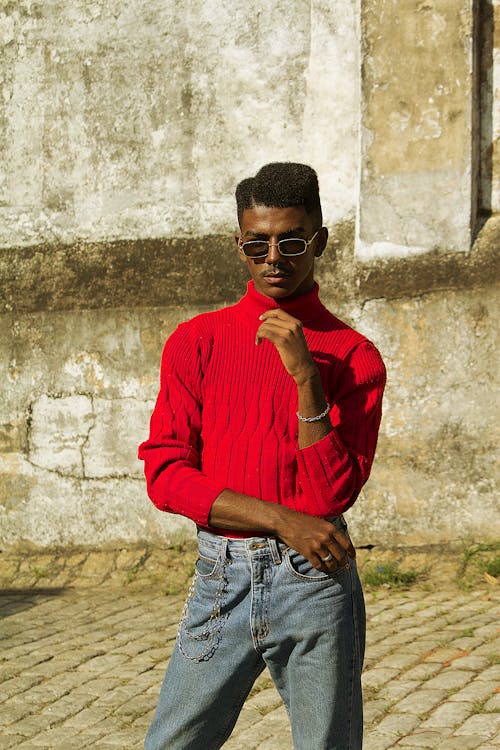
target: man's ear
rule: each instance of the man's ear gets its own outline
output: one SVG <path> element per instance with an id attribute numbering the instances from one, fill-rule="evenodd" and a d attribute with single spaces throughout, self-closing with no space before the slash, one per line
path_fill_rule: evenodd
<path id="1" fill-rule="evenodd" d="M 317 237 L 316 244 L 317 246 L 314 255 L 319 258 L 323 253 L 326 247 L 327 242 L 328 238 L 328 230 L 326 227 L 322 227 L 319 232 Z"/>

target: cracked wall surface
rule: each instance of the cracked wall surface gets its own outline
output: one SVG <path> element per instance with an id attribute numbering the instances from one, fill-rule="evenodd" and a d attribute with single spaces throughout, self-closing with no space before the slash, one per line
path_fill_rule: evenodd
<path id="1" fill-rule="evenodd" d="M 158 384 L 159 361 L 164 340 L 180 321 L 240 298 L 246 274 L 234 251 L 234 184 L 271 159 L 309 161 L 318 171 L 329 245 L 317 268 L 322 297 L 331 310 L 373 338 L 386 359 L 389 376 L 378 454 L 372 478 L 349 516 L 358 544 L 420 544 L 495 538 L 495 450 L 498 429 L 492 403 L 498 377 L 495 356 L 498 304 L 494 286 L 499 267 L 500 0 L 421 0 L 367 0 L 361 4 L 321 0 L 291 3 L 134 0 L 24 0 L 0 5 L 0 317 L 0 546 L 16 548 L 82 545 L 97 547 L 166 542 L 194 531 L 190 521 L 159 513 L 148 500 L 135 448 L 144 437 Z"/>
<path id="2" fill-rule="evenodd" d="M 157 511 L 147 498 L 141 464 L 136 458 L 137 444 L 145 438 L 158 384 L 159 359 L 164 340 L 180 321 L 194 315 L 195 308 L 163 308 L 139 311 L 88 311 L 3 317 L 0 341 L 0 378 L 10 383 L 0 414 L 0 544 L 9 547 L 30 544 L 36 547 L 73 545 L 112 546 L 141 543 L 164 543 L 194 531 L 191 522 Z M 358 544 L 417 544 L 495 538 L 495 453 L 499 440 L 497 419 L 491 405 L 493 383 L 497 375 L 495 321 L 498 317 L 498 304 L 494 287 L 429 293 L 410 298 L 354 300 L 336 297 L 334 284 L 323 284 L 323 297 L 328 307 L 377 342 L 387 364 L 389 376 L 378 453 L 371 479 L 348 517 Z"/>

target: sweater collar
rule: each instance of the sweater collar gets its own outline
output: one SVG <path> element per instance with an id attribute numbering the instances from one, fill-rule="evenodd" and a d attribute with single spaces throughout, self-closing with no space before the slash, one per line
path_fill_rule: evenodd
<path id="1" fill-rule="evenodd" d="M 319 287 L 316 281 L 311 291 L 297 297 L 288 298 L 284 298 L 280 300 L 275 300 L 264 295 L 255 289 L 254 280 L 249 280 L 247 287 L 247 292 L 239 302 L 238 305 L 241 311 L 253 318 L 256 319 L 263 313 L 268 310 L 280 308 L 299 320 L 303 323 L 311 322 L 322 315 L 326 309 L 319 299 Z"/>

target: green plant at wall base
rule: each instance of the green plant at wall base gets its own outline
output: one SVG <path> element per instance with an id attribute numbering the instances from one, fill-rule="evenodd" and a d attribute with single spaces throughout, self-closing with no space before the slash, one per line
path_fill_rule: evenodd
<path id="1" fill-rule="evenodd" d="M 496 556 L 495 558 L 486 565 L 486 572 L 490 575 L 496 578 L 500 578 L 500 556 Z"/>
<path id="2" fill-rule="evenodd" d="M 393 562 L 375 565 L 366 565 L 360 572 L 361 578 L 365 586 L 375 588 L 383 586 L 405 587 L 411 585 L 417 581 L 419 575 L 416 571 L 410 570 L 402 571 L 398 564 Z"/>
<path id="3" fill-rule="evenodd" d="M 485 572 L 496 578 L 500 577 L 500 542 L 495 543 L 479 543 L 471 545 L 465 547 L 462 554 L 462 562 L 459 571 L 459 577 L 464 577 L 468 570 L 469 565 L 472 565 L 473 570 L 480 573 Z"/>

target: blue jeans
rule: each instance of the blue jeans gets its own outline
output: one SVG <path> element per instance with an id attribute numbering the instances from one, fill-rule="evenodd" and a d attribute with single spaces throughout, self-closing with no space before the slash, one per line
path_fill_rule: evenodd
<path id="1" fill-rule="evenodd" d="M 232 731 L 244 702 L 256 678 L 267 666 L 289 714 L 295 750 L 360 750 L 362 745 L 362 709 L 361 676 L 365 639 L 365 613 L 363 596 L 354 560 L 331 576 L 319 572 L 300 554 L 273 538 L 230 539 L 200 531 L 196 574 L 185 605 L 174 650 L 168 666 L 155 715 L 146 737 L 145 750 L 215 750 L 222 747 Z M 340 528 L 347 529 L 343 518 L 331 519 Z"/>

